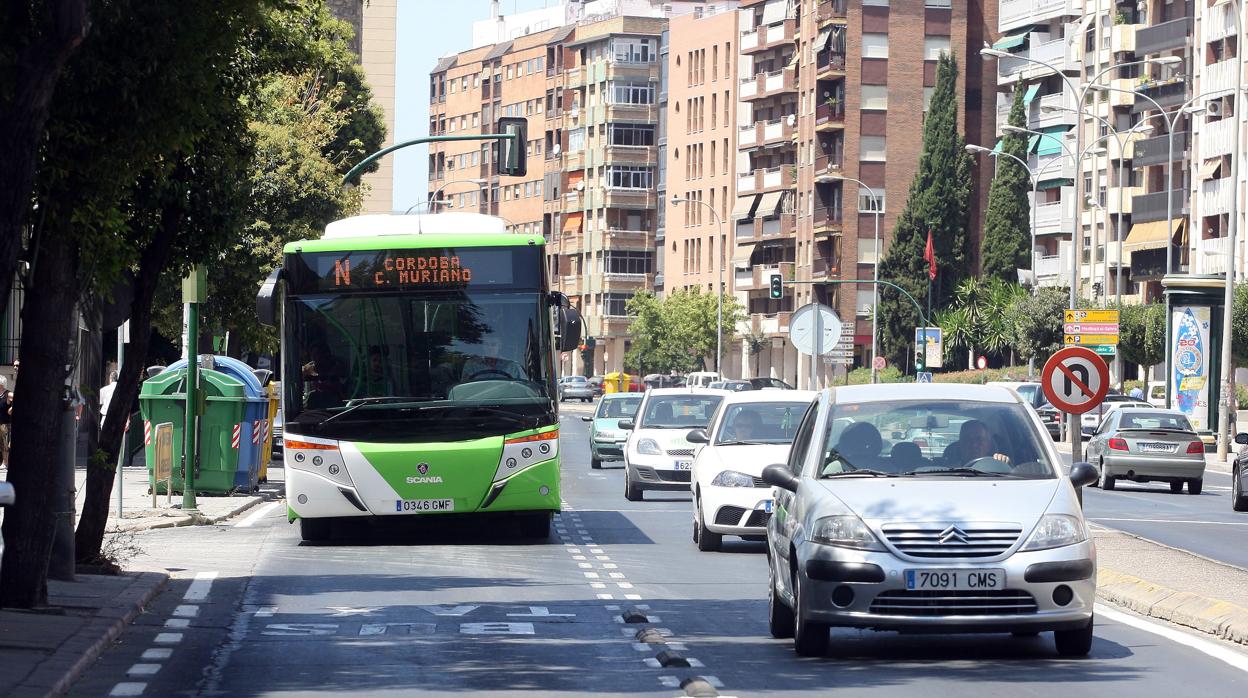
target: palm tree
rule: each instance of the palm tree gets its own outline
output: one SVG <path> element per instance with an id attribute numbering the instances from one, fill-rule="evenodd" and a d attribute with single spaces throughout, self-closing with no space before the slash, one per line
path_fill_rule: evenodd
<path id="1" fill-rule="evenodd" d="M 996 279 L 985 280 L 969 277 L 960 282 L 955 291 L 953 307 L 937 315 L 937 321 L 943 332 L 947 352 L 957 349 L 973 351 L 977 348 L 995 356 L 1001 356 L 1011 350 L 1011 328 L 1008 309 L 1027 294 L 1021 286 Z"/>

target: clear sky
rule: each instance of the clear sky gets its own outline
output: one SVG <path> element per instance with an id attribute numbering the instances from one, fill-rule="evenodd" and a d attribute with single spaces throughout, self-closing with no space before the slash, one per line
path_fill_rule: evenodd
<path id="1" fill-rule="evenodd" d="M 428 78 L 439 57 L 449 53 L 465 50 L 471 46 L 471 22 L 490 18 L 490 0 L 401 0 L 398 7 L 397 28 L 396 106 L 395 140 L 400 141 L 428 135 Z M 402 211 L 425 199 L 427 194 L 427 149 L 423 146 L 412 146 L 393 155 L 395 159 L 394 209 Z M 555 5 L 558 0 L 501 0 L 500 7 L 503 15 Z"/>

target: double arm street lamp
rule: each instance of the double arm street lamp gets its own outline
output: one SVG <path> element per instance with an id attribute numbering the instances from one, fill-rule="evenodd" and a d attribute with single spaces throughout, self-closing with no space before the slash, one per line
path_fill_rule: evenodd
<path id="1" fill-rule="evenodd" d="M 444 183 L 437 188 L 430 197 L 430 207 L 434 204 L 446 202 L 440 200 L 440 196 L 443 189 L 454 184 L 465 183 L 471 183 L 476 185 L 480 188 L 487 184 L 488 180 L 481 178 L 470 178 L 468 179 L 455 179 Z"/>
<path id="2" fill-rule="evenodd" d="M 724 267 L 724 248 L 726 241 L 722 220 L 714 206 L 704 201 L 678 197 L 673 195 L 670 201 L 674 207 L 684 203 L 700 204 L 710 210 L 718 231 L 720 249 L 718 254 L 717 265 L 718 280 L 717 287 L 716 357 L 715 362 L 715 373 L 722 379 L 721 367 L 723 328 L 723 298 L 725 291 L 723 279 Z"/>
<path id="3" fill-rule="evenodd" d="M 872 187 L 855 178 L 837 175 L 828 177 L 834 181 L 846 181 L 853 182 L 867 190 L 872 200 L 872 209 L 874 216 L 874 263 L 873 282 L 872 319 L 871 376 L 871 381 L 874 385 L 877 381 L 877 372 L 875 359 L 877 355 L 878 339 L 878 289 L 880 254 L 880 216 L 882 212 L 880 206 L 880 199 Z"/>

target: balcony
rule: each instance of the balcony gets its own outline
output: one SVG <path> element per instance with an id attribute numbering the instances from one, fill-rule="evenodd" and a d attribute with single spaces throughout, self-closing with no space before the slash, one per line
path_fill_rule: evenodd
<path id="1" fill-rule="evenodd" d="M 1198 132 L 1200 141 L 1199 146 L 1199 160 L 1204 160 L 1228 154 L 1232 151 L 1234 136 L 1234 118 L 1224 118 L 1217 121 L 1206 121 L 1200 128 Z"/>
<path id="2" fill-rule="evenodd" d="M 815 125 L 816 131 L 828 131 L 836 129 L 844 129 L 845 125 L 845 111 L 843 101 L 840 101 L 830 104 L 826 102 L 817 106 L 815 113 L 816 118 Z"/>
<path id="3" fill-rule="evenodd" d="M 1074 212 L 1074 194 L 1073 187 L 1063 187 L 1061 200 L 1054 202 L 1037 205 L 1034 212 L 1035 220 L 1035 236 L 1068 235 L 1075 229 Z"/>
<path id="4" fill-rule="evenodd" d="M 1122 53 L 1134 53 L 1136 50 L 1138 29 L 1143 25 L 1131 24 L 1116 24 L 1111 28 L 1110 45 L 1111 52 L 1115 54 Z"/>
<path id="5" fill-rule="evenodd" d="M 1203 66 L 1200 75 L 1200 92 L 1205 93 L 1217 91 L 1233 91 L 1235 86 L 1235 59 L 1230 59 Z"/>
<path id="6" fill-rule="evenodd" d="M 1172 107 L 1176 107 L 1184 103 L 1188 97 L 1188 88 L 1186 80 L 1181 76 L 1164 81 L 1152 80 L 1138 83 L 1135 89 L 1158 103 L 1163 110 Z M 1136 99 L 1133 108 L 1134 113 L 1157 109 L 1153 102 L 1144 99 Z"/>
<path id="7" fill-rule="evenodd" d="M 650 274 L 640 273 L 607 273 L 602 275 L 602 279 L 604 290 L 640 290 L 645 288 L 650 278 Z"/>
<path id="8" fill-rule="evenodd" d="M 1235 36 L 1235 20 L 1234 15 L 1231 11 L 1231 5 L 1217 2 L 1211 2 L 1201 17 L 1201 40 L 1206 43 Z"/>
<path id="9" fill-rule="evenodd" d="M 1123 215 L 1132 213 L 1134 199 L 1144 193 L 1144 188 L 1140 186 L 1134 187 L 1110 187 L 1106 195 L 1106 207 L 1111 214 Z M 1121 188 L 1121 197 L 1118 195 Z"/>
<path id="10" fill-rule="evenodd" d="M 1165 165 L 1170 156 L 1171 144 L 1169 134 L 1137 141 L 1134 146 L 1133 166 L 1142 167 L 1156 165 Z M 1181 163 L 1187 150 L 1189 133 L 1185 132 L 1175 132 L 1173 136 L 1173 158 L 1177 163 Z M 1203 146 L 1209 132 L 1209 127 L 1207 123 L 1202 129 L 1201 137 Z"/>
<path id="11" fill-rule="evenodd" d="M 1082 3 L 1075 0 L 1000 0 L 998 12 L 998 30 L 1004 33 L 1033 24 L 1048 24 L 1048 20 L 1063 17 L 1079 17 L 1082 13 Z"/>
<path id="12" fill-rule="evenodd" d="M 741 78 L 739 89 L 739 100 L 752 100 L 761 99 L 784 93 L 796 91 L 795 71 L 791 68 L 784 68 L 767 73 L 760 73 L 748 78 Z"/>
<path id="13" fill-rule="evenodd" d="M 579 295 L 581 288 L 581 277 L 576 275 L 566 275 L 561 278 L 560 285 L 560 290 L 569 295 Z"/>
<path id="14" fill-rule="evenodd" d="M 751 328 L 752 332 L 756 334 L 771 335 L 781 334 L 788 331 L 791 316 L 791 312 L 780 312 L 775 314 L 751 314 L 750 318 Z"/>
<path id="15" fill-rule="evenodd" d="M 1205 274 L 1225 274 L 1228 268 L 1229 236 L 1201 239 L 1197 241 L 1194 257 L 1196 273 Z"/>
<path id="16" fill-rule="evenodd" d="M 843 224 L 843 209 L 840 207 L 817 206 L 813 211 L 812 222 L 815 235 L 826 234 L 840 235 Z"/>
<path id="17" fill-rule="evenodd" d="M 816 8 L 817 19 L 819 23 L 830 22 L 847 22 L 847 10 L 848 0 L 820 0 Z"/>
<path id="18" fill-rule="evenodd" d="M 752 268 L 752 289 L 760 289 L 767 288 L 770 282 L 771 275 L 778 272 L 786 282 L 794 280 L 795 264 L 791 262 L 782 262 L 774 265 L 757 265 Z"/>
<path id="19" fill-rule="evenodd" d="M 761 26 L 754 29 L 742 32 L 739 46 L 741 54 L 751 54 L 771 49 L 783 44 L 792 43 L 796 32 L 797 19 L 789 18 L 780 23 L 767 26 Z"/>
<path id="20" fill-rule="evenodd" d="M 1074 98 L 1067 90 L 1063 89 L 1059 92 L 1040 97 L 1029 115 L 1029 128 L 1036 130 L 1057 126 L 1075 126 L 1077 119 L 1074 110 Z"/>
<path id="21" fill-rule="evenodd" d="M 580 191 L 567 191 L 564 196 L 566 210 L 571 211 L 581 210 L 584 197 Z"/>
<path id="22" fill-rule="evenodd" d="M 737 175 L 737 195 L 748 194 L 754 192 L 756 188 L 756 178 L 753 172 Z"/>
<path id="23" fill-rule="evenodd" d="M 1229 213 L 1231 208 L 1233 189 L 1230 176 L 1218 179 L 1212 179 L 1201 182 L 1200 191 L 1200 216 L 1209 216 Z"/>
<path id="24" fill-rule="evenodd" d="M 1183 17 L 1178 19 L 1150 26 L 1137 28 L 1135 39 L 1135 51 L 1138 56 L 1142 57 L 1146 55 L 1184 47 L 1191 32 L 1191 17 Z"/>
<path id="25" fill-rule="evenodd" d="M 1034 46 L 1026 51 L 1017 53 L 1015 57 L 998 59 L 998 82 L 1008 82 L 1016 79 L 1026 81 L 1046 76 L 1053 72 L 1050 68 L 1023 59 L 1028 58 L 1048 64 L 1064 72 L 1079 71 L 1079 62 L 1070 58 L 1069 43 L 1064 37 Z"/>
<path id="26" fill-rule="evenodd" d="M 651 248 L 649 231 L 643 230 L 632 230 L 612 228 L 598 234 L 602 249 L 647 249 Z"/>
<path id="27" fill-rule="evenodd" d="M 844 54 L 835 52 L 828 50 L 819 52 L 816 56 L 816 75 L 817 79 L 825 79 L 844 75 L 846 70 L 846 58 Z"/>
<path id="28" fill-rule="evenodd" d="M 1165 191 L 1137 195 L 1132 203 L 1132 223 L 1140 223 L 1166 220 L 1167 204 L 1167 195 Z M 1175 217 L 1187 214 L 1186 196 L 1184 191 L 1179 188 L 1170 192 L 1169 199 Z"/>
<path id="29" fill-rule="evenodd" d="M 587 165 L 587 151 L 583 150 L 567 152 L 564 156 L 564 167 L 568 170 L 577 170 L 584 169 Z"/>
<path id="30" fill-rule="evenodd" d="M 607 106 L 605 117 L 607 121 L 620 121 L 654 123 L 658 121 L 658 108 L 654 105 L 618 104 L 612 104 Z"/>
<path id="31" fill-rule="evenodd" d="M 1121 107 L 1130 107 L 1134 105 L 1137 100 L 1137 96 L 1134 91 L 1137 89 L 1138 82 L 1134 79 L 1114 79 L 1110 81 L 1111 92 L 1105 93 L 1108 99 L 1109 106 L 1112 108 Z"/>
<path id="32" fill-rule="evenodd" d="M 1048 181 L 1056 179 L 1074 180 L 1075 168 L 1070 158 L 1065 156 L 1065 152 L 1063 151 L 1055 154 L 1045 155 L 1031 155 L 1028 159 L 1028 167 L 1039 176 L 1039 181 Z"/>
<path id="33" fill-rule="evenodd" d="M 791 142 L 795 132 L 795 127 L 789 123 L 787 117 L 764 122 L 761 121 L 739 127 L 738 142 L 738 147 L 760 147 L 766 145 L 782 144 Z"/>
<path id="34" fill-rule="evenodd" d="M 612 208 L 641 209 L 653 209 L 656 205 L 656 196 L 653 190 L 619 189 L 606 189 L 604 199 L 604 206 Z"/>
<path id="35" fill-rule="evenodd" d="M 843 154 L 839 152 L 829 154 L 823 154 L 818 156 L 815 161 L 814 168 L 814 173 L 815 181 L 819 183 L 823 183 L 835 181 L 837 177 L 843 174 Z"/>
<path id="36" fill-rule="evenodd" d="M 656 165 L 656 149 L 652 146 L 610 145 L 606 149 L 606 162 L 617 164 L 646 165 Z"/>

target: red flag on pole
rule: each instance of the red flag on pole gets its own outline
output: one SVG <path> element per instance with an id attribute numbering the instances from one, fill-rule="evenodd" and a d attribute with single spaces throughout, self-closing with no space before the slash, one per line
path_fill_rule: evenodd
<path id="1" fill-rule="evenodd" d="M 929 263 L 929 269 L 928 274 L 930 280 L 934 280 L 937 274 L 937 270 L 933 242 L 932 232 L 929 227 L 924 255 L 924 260 Z"/>

